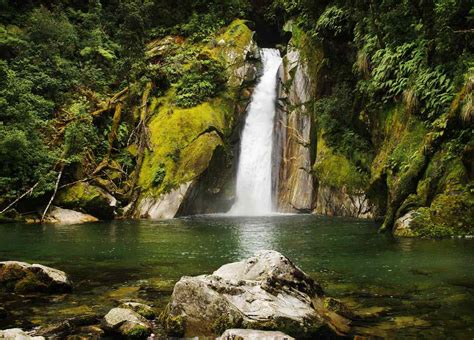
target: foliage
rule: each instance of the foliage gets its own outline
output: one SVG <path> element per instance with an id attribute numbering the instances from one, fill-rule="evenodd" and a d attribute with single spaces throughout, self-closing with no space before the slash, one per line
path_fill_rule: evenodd
<path id="1" fill-rule="evenodd" d="M 50 115 L 54 104 L 40 96 L 33 93 L 33 86 L 32 82 L 19 77 L 4 61 L 0 61 L 0 186 L 0 196 L 6 198 L 13 197 L 30 187 L 36 182 L 41 181 L 41 186 L 34 194 L 39 194 L 48 189 L 51 184 L 50 171 L 56 155 L 46 145 L 40 131 L 48 127 L 47 119 Z"/>
<path id="2" fill-rule="evenodd" d="M 349 15 L 347 10 L 336 6 L 328 6 L 324 11 L 318 19 L 315 26 L 314 31 L 316 37 L 321 38 L 335 38 L 348 31 L 349 26 L 349 20 L 348 22 Z"/>
<path id="3" fill-rule="evenodd" d="M 318 124 L 328 145 L 337 152 L 342 154 L 353 162 L 360 172 L 367 172 L 370 160 L 370 145 L 366 139 L 354 129 L 352 122 L 352 103 L 353 97 L 346 83 L 339 86 L 335 87 L 332 95 L 321 99 L 315 102 L 313 111 L 315 112 Z"/>
<path id="4" fill-rule="evenodd" d="M 176 103 L 178 106 L 186 108 L 195 106 L 209 98 L 215 97 L 225 86 L 226 78 L 225 76 L 226 72 L 223 66 L 216 60 L 205 54 L 201 54 L 180 79 L 176 86 Z"/>
<path id="5" fill-rule="evenodd" d="M 166 170 L 163 164 L 161 164 L 157 169 L 152 181 L 152 185 L 155 187 L 159 187 L 163 182 L 166 175 Z"/>

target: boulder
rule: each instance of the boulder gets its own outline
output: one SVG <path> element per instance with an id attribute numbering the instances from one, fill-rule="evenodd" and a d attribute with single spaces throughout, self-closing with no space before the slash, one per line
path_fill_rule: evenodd
<path id="1" fill-rule="evenodd" d="M 12 328 L 14 329 L 0 330 L 0 339 L 11 340 L 44 340 L 45 338 L 41 336 L 31 336 L 25 332 L 21 329 L 17 328 Z"/>
<path id="2" fill-rule="evenodd" d="M 152 332 L 151 325 L 144 317 L 132 310 L 127 308 L 113 308 L 104 316 L 102 323 L 103 327 L 107 332 L 114 333 L 126 338 L 135 338 L 146 339 Z"/>
<path id="3" fill-rule="evenodd" d="M 72 287 L 70 280 L 63 271 L 38 264 L 31 264 L 15 261 L 7 261 L 5 262 L 0 262 L 0 289 L 7 291 L 13 291 L 18 293 L 37 292 L 57 293 L 58 292 L 67 292 L 71 291 Z"/>
<path id="4" fill-rule="evenodd" d="M 96 217 L 86 214 L 72 210 L 67 209 L 63 209 L 58 207 L 53 206 L 48 214 L 45 219 L 45 222 L 50 223 L 67 225 L 78 224 L 93 222 L 99 221 Z"/>
<path id="5" fill-rule="evenodd" d="M 129 309 L 139 314 L 145 318 L 149 320 L 150 320 L 154 319 L 156 315 L 155 312 L 152 307 L 149 306 L 141 303 L 135 302 L 124 302 L 118 307 Z"/>
<path id="6" fill-rule="evenodd" d="M 79 328 L 86 328 L 98 323 L 101 318 L 97 315 L 79 315 L 81 316 L 72 317 L 59 322 L 47 325 L 41 327 L 35 331 L 35 335 L 42 336 L 49 338 L 64 338 L 72 334 L 76 330 L 82 330 Z"/>
<path id="7" fill-rule="evenodd" d="M 144 198 L 139 204 L 137 210 L 140 218 L 159 219 L 170 219 L 174 217 L 178 211 L 191 185 L 191 181 L 181 185 L 177 188 L 172 190 L 169 192 L 162 195 L 158 198 L 148 197 Z"/>
<path id="8" fill-rule="evenodd" d="M 322 287 L 297 267 L 286 257 L 275 251 L 260 251 L 255 256 L 240 262 L 224 265 L 211 275 L 203 275 L 195 277 L 183 277 L 175 286 L 170 302 L 161 317 L 169 336 L 215 336 L 230 328 L 279 330 L 296 337 L 313 337 L 330 327 L 340 334 L 346 332 L 349 321 L 324 307 Z M 331 322 L 336 316 L 338 323 L 334 328 Z"/>
<path id="9" fill-rule="evenodd" d="M 101 219 L 113 219 L 115 210 L 117 205 L 117 200 L 111 195 L 103 189 L 85 182 L 79 182 L 63 189 L 59 192 L 55 201 L 55 204 L 65 208 L 79 210 L 97 217 Z"/>
<path id="10" fill-rule="evenodd" d="M 415 237 L 416 235 L 412 227 L 412 223 L 416 215 L 416 211 L 411 211 L 396 220 L 393 229 L 393 235 L 399 237 Z"/>
<path id="11" fill-rule="evenodd" d="M 224 332 L 217 340 L 248 340 L 252 339 L 269 340 L 294 340 L 294 338 L 288 335 L 278 331 L 266 331 L 247 329 L 229 329 Z"/>

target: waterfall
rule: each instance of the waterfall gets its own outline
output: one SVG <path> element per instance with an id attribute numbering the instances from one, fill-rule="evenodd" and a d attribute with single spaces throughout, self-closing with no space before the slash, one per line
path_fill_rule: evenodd
<path id="1" fill-rule="evenodd" d="M 272 212 L 271 167 L 274 122 L 277 79 L 277 73 L 282 60 L 278 49 L 262 49 L 261 54 L 264 69 L 263 74 L 254 91 L 248 111 L 242 135 L 236 187 L 236 202 L 228 214 L 235 215 L 264 215 Z"/>

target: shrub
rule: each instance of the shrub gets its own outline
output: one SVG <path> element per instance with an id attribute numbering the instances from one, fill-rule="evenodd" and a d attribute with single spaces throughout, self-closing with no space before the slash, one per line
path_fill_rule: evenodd
<path id="1" fill-rule="evenodd" d="M 225 87 L 226 77 L 224 76 L 226 71 L 222 64 L 206 55 L 200 55 L 196 61 L 192 64 L 190 68 L 177 83 L 176 102 L 178 106 L 187 108 L 195 106 L 201 103 L 207 99 L 215 96 Z"/>

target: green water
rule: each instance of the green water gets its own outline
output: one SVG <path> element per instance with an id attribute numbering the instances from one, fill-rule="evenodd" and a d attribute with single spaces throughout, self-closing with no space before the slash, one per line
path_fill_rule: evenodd
<path id="1" fill-rule="evenodd" d="M 474 240 L 396 240 L 387 235 L 378 234 L 376 224 L 367 221 L 299 215 L 250 218 L 204 217 L 185 218 L 166 221 L 126 221 L 90 224 L 75 226 L 0 225 L 0 260 L 17 260 L 48 265 L 66 271 L 74 281 L 75 289 L 73 294 L 48 297 L 0 295 L 0 301 L 11 313 L 11 318 L 0 322 L 0 328 L 17 326 L 28 327 L 78 314 L 104 313 L 121 299 L 131 298 L 144 300 L 160 309 L 166 304 L 174 284 L 181 276 L 209 273 L 223 264 L 250 256 L 260 249 L 272 249 L 282 252 L 323 285 L 328 294 L 339 298 L 358 310 L 382 310 L 383 314 L 372 321 L 358 324 L 358 332 L 390 337 L 447 338 L 473 339 L 474 335 Z"/>

